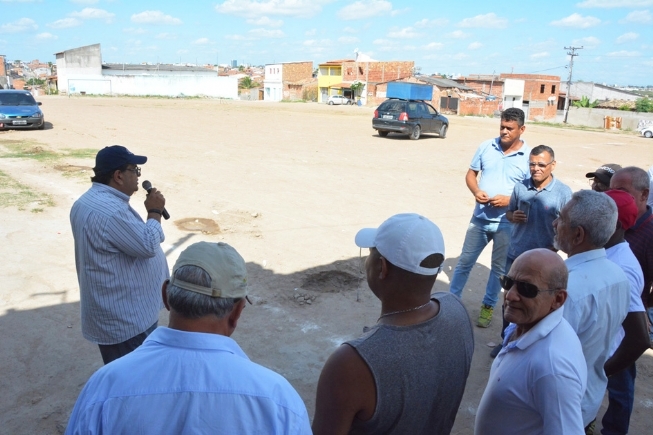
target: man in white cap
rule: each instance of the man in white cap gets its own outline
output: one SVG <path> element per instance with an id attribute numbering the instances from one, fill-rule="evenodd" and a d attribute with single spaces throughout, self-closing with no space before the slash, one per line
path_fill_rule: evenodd
<path id="1" fill-rule="evenodd" d="M 293 387 L 280 375 L 249 360 L 237 343 L 230 338 L 244 309 L 247 296 L 247 274 L 244 260 L 235 249 L 224 243 L 199 242 L 192 245 L 182 252 L 174 267 L 171 279 L 163 284 L 162 293 L 164 304 L 170 312 L 169 328 L 158 327 L 137 350 L 101 368 L 92 376 L 80 394 L 68 424 L 67 434 L 88 433 L 103 434 L 186 434 L 207 433 L 240 434 L 311 434 L 310 423 L 305 405 Z"/>
<path id="2" fill-rule="evenodd" d="M 381 314 L 376 324 L 361 336 L 340 346 L 327 360 L 319 378 L 313 431 L 316 435 L 357 433 L 362 434 L 447 434 L 451 432 L 469 373 L 474 345 L 471 321 L 460 299 L 448 293 L 430 294 L 444 259 L 444 241 L 439 228 L 425 217 L 415 214 L 399 214 L 388 219 L 378 228 L 361 229 L 354 240 L 360 248 L 371 248 L 365 265 L 368 285 L 381 302 Z"/>

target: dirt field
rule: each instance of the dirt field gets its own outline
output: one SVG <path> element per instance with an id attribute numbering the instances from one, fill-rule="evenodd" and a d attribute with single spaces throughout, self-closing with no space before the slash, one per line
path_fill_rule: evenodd
<path id="1" fill-rule="evenodd" d="M 141 176 L 163 192 L 172 218 L 163 224 L 166 237 L 164 247 L 170 268 L 185 246 L 201 240 L 223 240 L 233 245 L 247 261 L 254 304 L 246 309 L 234 337 L 252 359 L 284 375 L 302 395 L 312 416 L 316 383 L 325 358 L 343 341 L 361 334 L 363 326 L 375 324 L 381 307 L 364 282 L 358 248 L 352 242 L 358 228 L 378 225 L 393 213 L 416 212 L 429 217 L 443 229 L 447 248 L 446 271 L 437 278 L 436 290 L 446 290 L 459 254 L 474 202 L 463 181 L 469 162 L 480 141 L 498 135 L 498 119 L 450 117 L 449 137 L 426 136 L 415 142 L 402 137 L 379 138 L 371 128 L 372 109 L 305 104 L 156 99 L 39 97 L 48 123 L 45 131 L 12 131 L 0 133 L 0 184 L 2 283 L 0 290 L 0 330 L 3 336 L 0 357 L 0 433 L 62 433 L 78 393 L 90 375 L 102 365 L 98 347 L 82 339 L 72 237 L 68 217 L 72 202 L 88 189 L 94 152 L 105 146 L 118 143 L 149 158 Z M 589 187 L 584 174 L 607 162 L 648 168 L 653 162 L 653 142 L 627 133 L 592 132 L 528 125 L 524 138 L 530 145 L 547 144 L 554 148 L 558 163 L 556 175 L 575 190 Z M 475 328 L 476 344 L 472 370 L 454 430 L 455 434 L 472 434 L 475 412 L 486 383 L 491 363 L 489 342 L 498 342 L 500 326 L 498 315 L 489 329 Z M 653 406 L 653 350 L 639 359 L 635 407 L 631 423 L 631 434 L 651 433 L 647 428 Z M 486 250 L 471 275 L 463 299 L 473 320 L 477 317 L 487 278 L 490 252 Z M 142 189 L 132 197 L 132 205 L 144 214 Z M 161 312 L 160 324 L 167 325 L 167 313 Z M 16 157 L 5 157 L 13 149 Z"/>

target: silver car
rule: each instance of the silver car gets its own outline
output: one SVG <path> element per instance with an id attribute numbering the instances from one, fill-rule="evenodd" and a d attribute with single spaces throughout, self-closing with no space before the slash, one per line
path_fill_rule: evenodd
<path id="1" fill-rule="evenodd" d="M 328 98 L 327 104 L 332 105 L 349 105 L 354 104 L 352 100 L 344 96 L 340 95 L 333 95 Z"/>

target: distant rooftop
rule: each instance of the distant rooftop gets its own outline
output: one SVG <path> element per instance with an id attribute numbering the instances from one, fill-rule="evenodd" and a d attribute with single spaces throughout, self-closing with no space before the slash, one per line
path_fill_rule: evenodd
<path id="1" fill-rule="evenodd" d="M 155 72 L 159 71 L 200 72 L 214 71 L 214 70 L 199 66 L 192 66 L 168 64 L 111 64 L 107 63 L 102 65 L 102 69 L 128 71 L 150 71 Z"/>
<path id="2" fill-rule="evenodd" d="M 437 86 L 439 88 L 456 88 L 462 90 L 469 91 L 473 90 L 473 89 L 453 80 L 445 78 L 441 78 L 419 75 L 415 77 L 421 81 L 427 83 Z"/>

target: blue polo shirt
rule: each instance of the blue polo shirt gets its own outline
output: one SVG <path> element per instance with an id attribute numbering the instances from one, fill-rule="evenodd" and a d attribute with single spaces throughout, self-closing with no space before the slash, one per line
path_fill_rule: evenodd
<path id="1" fill-rule="evenodd" d="M 505 155 L 499 141 L 498 137 L 482 143 L 478 148 L 470 164 L 470 169 L 482 172 L 478 184 L 480 189 L 486 192 L 490 198 L 496 195 L 504 195 L 509 196 L 513 191 L 515 184 L 531 176 L 528 165 L 530 149 L 524 141 L 522 146 L 518 151 Z M 508 207 L 495 207 L 488 204 L 476 204 L 474 211 L 474 217 L 493 222 L 508 221 L 505 217 Z"/>
<path id="2" fill-rule="evenodd" d="M 571 199 L 572 193 L 571 189 L 552 175 L 552 181 L 540 190 L 534 186 L 531 177 L 515 185 L 508 208 L 511 211 L 518 210 L 520 201 L 528 201 L 530 205 L 527 222 L 513 224 L 508 254 L 508 258 L 513 260 L 527 250 L 538 248 L 552 248 L 554 235 L 552 223 L 558 217 L 563 206 Z"/>

